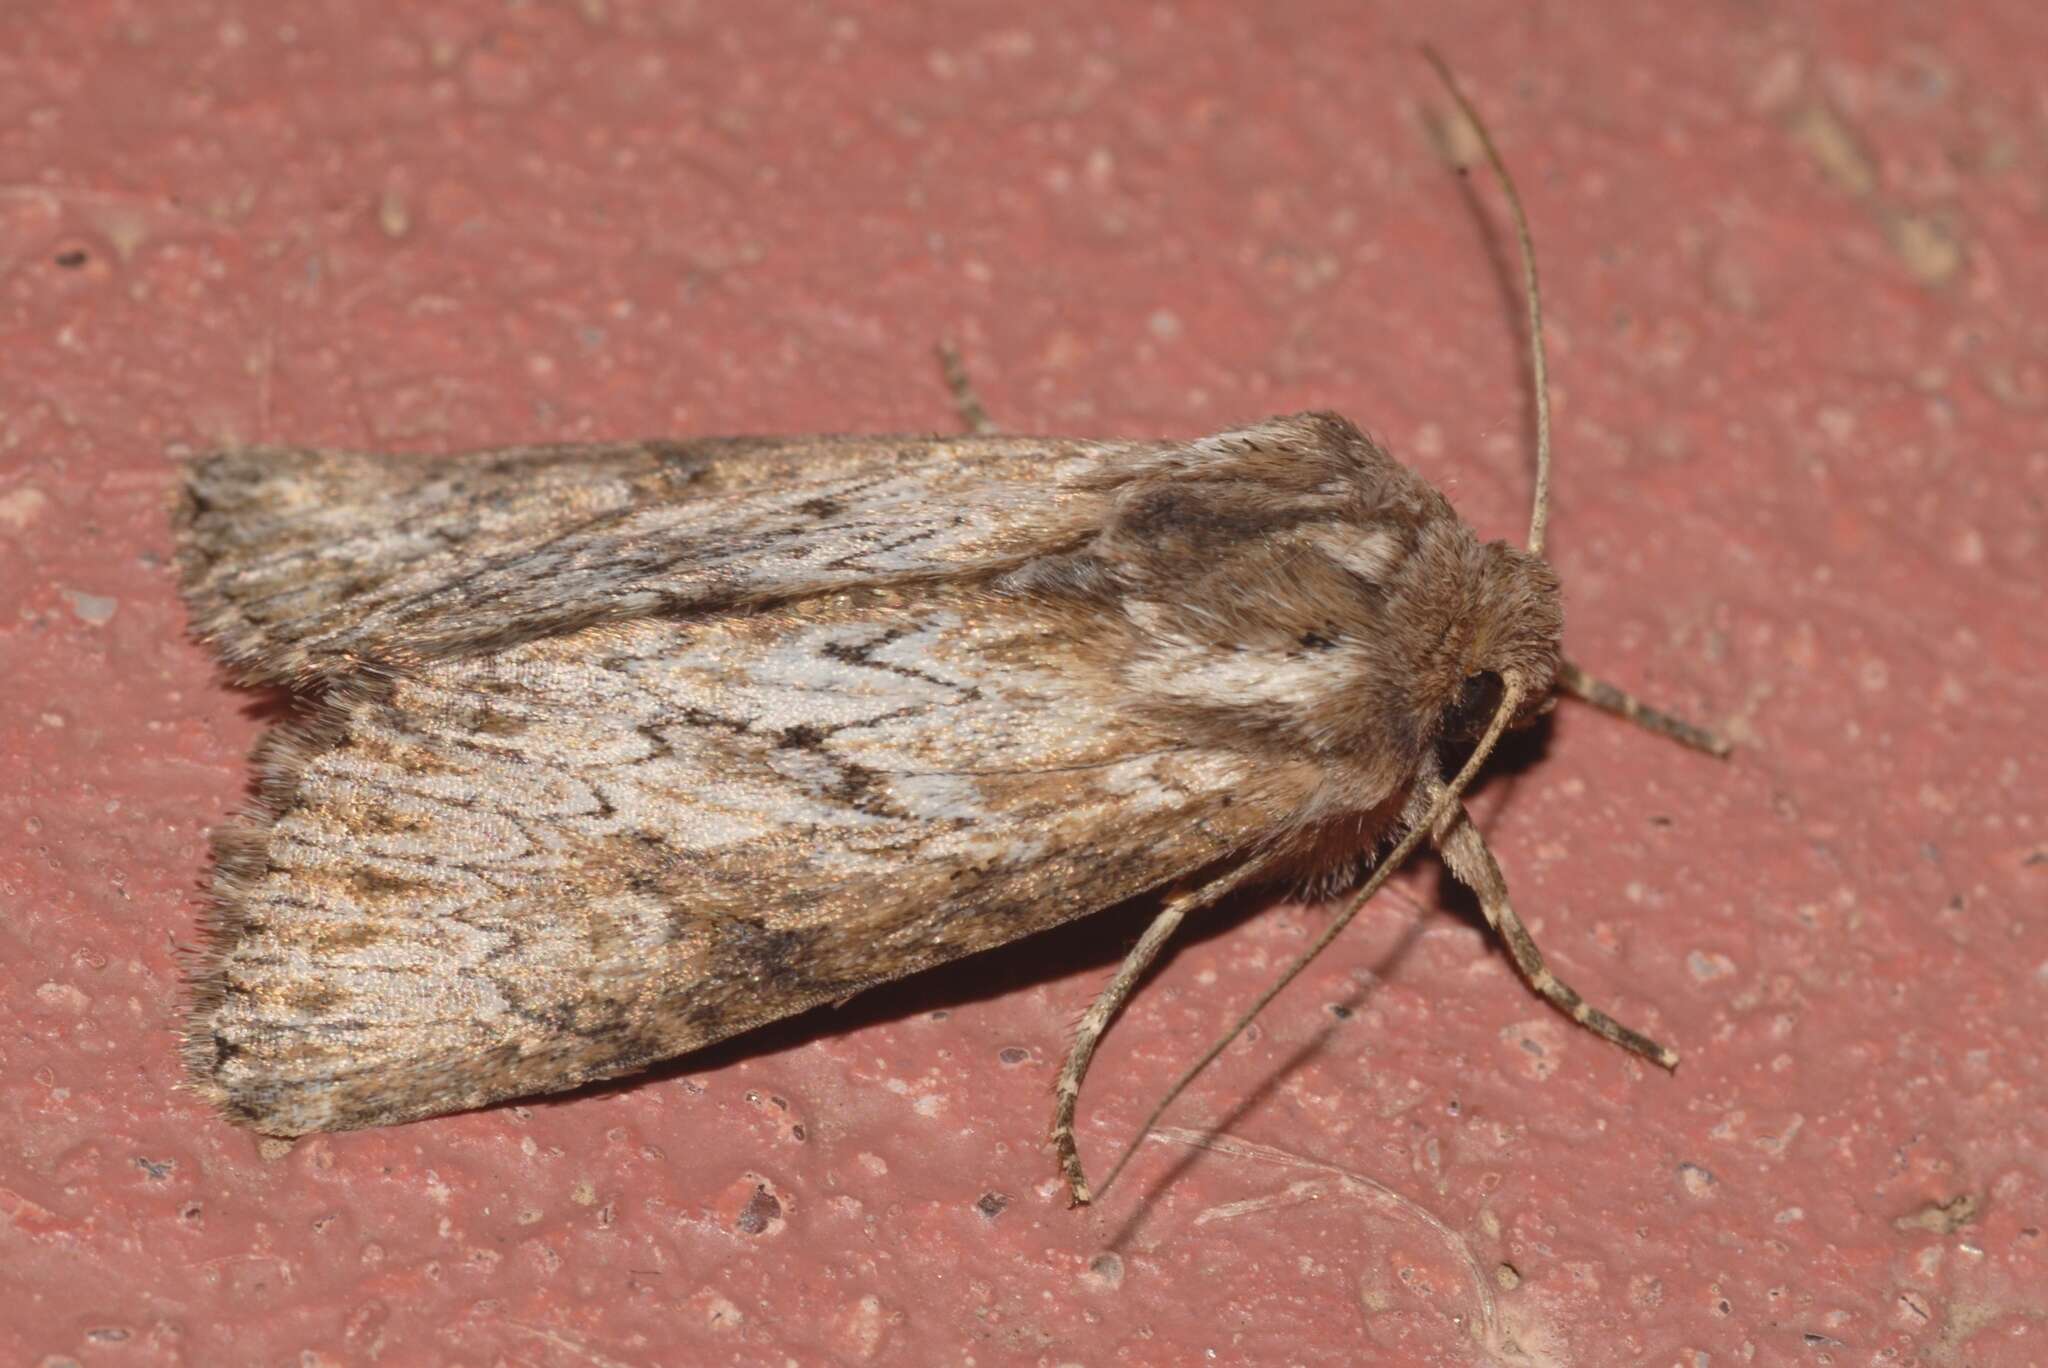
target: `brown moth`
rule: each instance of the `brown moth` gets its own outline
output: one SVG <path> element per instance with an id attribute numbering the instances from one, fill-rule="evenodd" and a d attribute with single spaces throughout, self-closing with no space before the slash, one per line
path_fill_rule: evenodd
<path id="1" fill-rule="evenodd" d="M 740 438 L 504 449 L 433 458 L 286 449 L 230 450 L 192 465 L 178 518 L 182 575 L 196 629 L 239 679 L 300 690 L 306 711 L 264 739 L 254 808 L 218 834 L 213 908 L 184 1046 L 191 1083 L 232 1120 L 276 1136 L 398 1123 L 625 1074 L 793 1013 L 1142 895 L 1165 894 L 1164 909 L 1088 1016 L 1060 1084 L 1055 1140 L 1075 1200 L 1090 1196 L 1071 1137 L 1074 1100 L 1096 1037 L 1180 918 L 1243 882 L 1342 885 L 1385 837 L 1401 834 L 1352 909 L 1424 838 L 1471 887 L 1534 987 L 1600 1033 L 1668 1067 L 1675 1055 L 1591 1009 L 1545 969 L 1457 795 L 1503 732 L 1548 708 L 1555 689 L 1599 692 L 1561 660 L 1559 582 L 1540 554 L 1542 493 L 1529 550 L 1480 541 L 1437 492 L 1337 415 L 1311 412 L 1187 442 L 965 436 Z M 1447 783 L 1443 750 L 1478 740 L 1478 750 Z M 1599 701 L 1694 736 L 1610 693 Z"/>

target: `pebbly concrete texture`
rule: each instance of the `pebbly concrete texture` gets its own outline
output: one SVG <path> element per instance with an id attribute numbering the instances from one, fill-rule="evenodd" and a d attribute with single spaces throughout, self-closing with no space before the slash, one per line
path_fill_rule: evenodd
<path id="1" fill-rule="evenodd" d="M 2043 492 L 2048 470 L 2048 117 L 2036 80 L 2048 13 L 2032 3 L 1621 6 L 1107 4 L 314 3 L 10 3 L 0 44 L 0 1103 L 0 1361 L 29 1364 L 2028 1364 L 2048 1362 L 2048 830 L 2043 827 Z M 1569 590 L 1571 650 L 1595 669 L 1731 730 L 1742 749 L 1717 765 L 1570 706 L 1510 754 L 1475 800 L 1525 913 L 1567 978 L 1685 1052 L 1667 1077 L 1574 1030 L 1525 991 L 1467 903 L 1423 860 L 1186 1097 L 1101 1208 L 1065 1210 L 1040 1139 L 1069 1026 L 1143 922 L 1124 908 L 584 1096 L 288 1145 L 233 1130 L 175 1089 L 180 947 L 192 944 L 207 831 L 245 797 L 247 748 L 281 705 L 228 687 L 183 632 L 164 511 L 181 454 L 251 440 L 416 450 L 678 433 L 939 429 L 952 421 L 928 346 L 953 335 L 1009 427 L 1104 435 L 1195 434 L 1278 411 L 1336 406 L 1382 435 L 1489 535 L 1520 536 L 1528 485 L 1527 396 L 1498 195 L 1449 175 L 1427 129 L 1447 107 L 1412 45 L 1441 43 L 1492 122 L 1528 197 L 1548 282 L 1560 443 L 1552 552 Z M 1325 921 L 1266 894 L 1205 918 L 1114 1029 L 1084 1100 L 1084 1149 L 1102 1167 L 1178 1069 Z"/>

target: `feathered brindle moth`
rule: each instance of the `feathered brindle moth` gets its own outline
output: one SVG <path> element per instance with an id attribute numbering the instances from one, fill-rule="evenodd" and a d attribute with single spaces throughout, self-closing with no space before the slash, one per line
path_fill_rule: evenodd
<path id="1" fill-rule="evenodd" d="M 184 1048 L 195 1086 L 233 1120 L 277 1136 L 397 1123 L 617 1076 L 860 990 L 1146 894 L 1164 907 L 1088 1017 L 1060 1083 L 1055 1142 L 1076 1201 L 1090 1195 L 1071 1138 L 1074 1100 L 1095 1038 L 1179 919 L 1240 884 L 1347 872 L 1384 837 L 1398 835 L 1351 909 L 1425 838 L 1473 890 L 1531 985 L 1582 1023 L 1661 1064 L 1676 1056 L 1588 1006 L 1546 969 L 1458 795 L 1505 729 L 1531 720 L 1562 687 L 1704 743 L 1562 663 L 1559 582 L 1541 554 L 1547 426 L 1532 256 L 1509 184 L 1530 289 L 1537 364 L 1539 491 L 1528 549 L 1480 541 L 1439 494 L 1337 415 L 1304 413 L 1185 443 L 970 436 L 711 439 L 503 449 L 434 459 L 277 448 L 222 452 L 192 465 L 179 517 L 183 582 L 197 629 L 240 680 L 297 689 L 307 706 L 259 746 L 260 794 L 218 837 L 214 905 Z M 1444 750 L 1477 742 L 1470 760 L 1447 781 Z"/>

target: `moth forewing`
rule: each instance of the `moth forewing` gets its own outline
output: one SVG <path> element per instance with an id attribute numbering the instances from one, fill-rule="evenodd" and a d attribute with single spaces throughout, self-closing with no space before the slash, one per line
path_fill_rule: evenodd
<path id="1" fill-rule="evenodd" d="M 1484 574 L 1490 561 L 1437 496 L 1341 419 L 1303 414 L 1186 445 L 909 439 L 606 449 L 593 453 L 586 499 L 562 453 L 494 453 L 366 470 L 367 503 L 296 472 L 375 467 L 375 458 L 225 456 L 197 467 L 195 483 L 236 493 L 194 497 L 182 525 L 194 607 L 254 674 L 312 679 L 325 696 L 267 752 L 274 774 L 255 810 L 222 836 L 214 928 L 188 1036 L 188 1062 L 199 1087 L 241 1121 L 277 1133 L 386 1124 L 624 1073 L 815 1004 L 1160 888 L 1248 851 L 1288 848 L 1324 823 L 1381 806 L 1417 762 L 1431 703 L 1388 643 L 1453 630 L 1437 575 Z M 538 463 L 556 480 L 554 525 L 501 487 Z M 1368 577 L 1342 548 L 1384 540 Z M 905 492 L 919 470 L 944 467 L 923 499 Z M 1248 619 L 1245 585 L 1279 586 Z M 1411 749 L 1374 740 L 1395 718 Z"/>

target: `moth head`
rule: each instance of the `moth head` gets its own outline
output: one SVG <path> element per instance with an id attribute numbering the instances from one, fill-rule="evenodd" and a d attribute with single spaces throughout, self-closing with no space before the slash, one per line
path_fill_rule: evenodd
<path id="1" fill-rule="evenodd" d="M 1482 736 L 1509 691 L 1517 698 L 1508 726 L 1525 727 L 1553 706 L 1553 689 L 1561 659 L 1562 612 L 1560 587 L 1553 569 L 1539 556 L 1498 541 L 1482 547 L 1467 629 L 1454 657 L 1455 681 L 1449 688 L 1440 730 L 1447 737 L 1466 742 Z"/>

